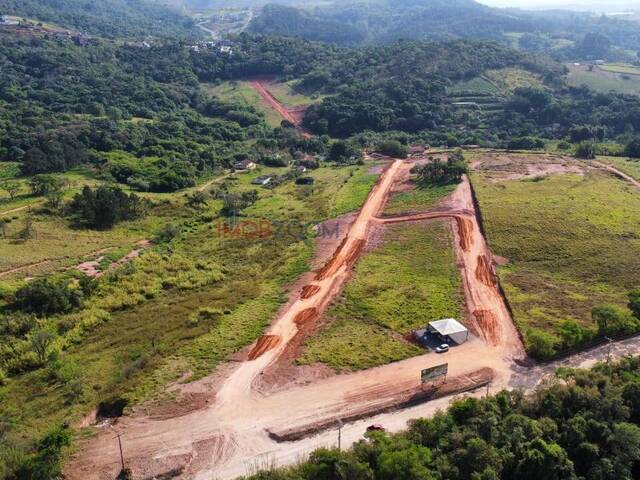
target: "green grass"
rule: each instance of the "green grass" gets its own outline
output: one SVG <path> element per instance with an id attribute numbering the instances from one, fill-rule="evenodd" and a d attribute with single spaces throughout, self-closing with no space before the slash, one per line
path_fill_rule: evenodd
<path id="1" fill-rule="evenodd" d="M 475 78 L 457 83 L 447 90 L 450 96 L 455 96 L 459 94 L 466 94 L 471 93 L 483 95 L 493 95 L 501 93 L 492 83 L 481 77 L 475 77 Z"/>
<path id="2" fill-rule="evenodd" d="M 181 225 L 182 233 L 168 246 L 155 246 L 128 265 L 101 278 L 97 289 L 82 311 L 44 320 L 42 324 L 58 331 L 56 346 L 65 364 L 75 365 L 82 388 L 81 397 L 69 400 L 69 384 L 52 379 L 45 368 L 10 377 L 8 384 L 0 388 L 0 416 L 7 416 L 15 425 L 21 439 L 33 439 L 55 424 L 79 419 L 103 400 L 115 396 L 127 398 L 132 406 L 146 400 L 164 400 L 167 383 L 184 377 L 197 378 L 210 374 L 231 355 L 254 341 L 264 330 L 286 298 L 286 286 L 307 270 L 313 247 L 312 239 L 280 234 L 266 239 L 222 239 L 217 232 L 221 202 L 214 201 L 201 213 L 185 207 L 184 191 L 171 194 L 153 195 L 155 205 L 148 216 L 135 222 L 125 222 L 110 231 L 74 230 L 64 218 L 42 214 L 34 216 L 38 237 L 22 245 L 0 240 L 0 256 L 8 267 L 33 259 L 56 257 L 56 261 L 40 269 L 22 271 L 14 279 L 0 278 L 0 292 L 11 292 L 26 275 L 37 276 L 61 271 L 82 259 L 95 259 L 98 255 L 86 256 L 86 252 L 109 246 L 114 247 L 106 256 L 119 256 L 141 238 L 147 238 L 168 221 Z M 258 173 L 240 174 L 226 184 L 233 193 L 257 188 L 260 197 L 257 203 L 245 211 L 241 220 L 287 220 L 308 222 L 326 219 L 334 211 L 359 207 L 366 196 L 364 185 L 371 186 L 377 176 L 368 174 L 371 164 L 341 168 L 325 167 L 310 172 L 318 180 L 311 191 L 288 182 L 272 190 L 251 186 L 250 181 Z M 226 312 L 214 321 L 193 324 L 190 320 L 199 308 L 210 307 Z M 27 340 L 19 340 L 13 347 L 28 350 Z M 262 172 L 283 173 L 285 169 L 266 169 Z M 11 230 L 21 224 L 19 219 L 10 225 Z"/>
<path id="3" fill-rule="evenodd" d="M 523 69 L 513 68 L 503 68 L 501 69 L 485 71 L 486 78 L 504 92 L 512 92 L 521 87 L 526 87 L 543 88 L 543 82 L 535 75 Z"/>
<path id="4" fill-rule="evenodd" d="M 254 106 L 265 115 L 265 120 L 268 125 L 272 127 L 276 127 L 280 126 L 282 120 L 282 116 L 261 97 L 254 89 L 250 87 L 249 82 L 243 81 L 227 81 L 217 85 L 203 84 L 203 89 L 208 93 L 224 101 L 231 102 L 235 102 L 246 105 Z"/>
<path id="5" fill-rule="evenodd" d="M 382 245 L 364 256 L 357 265 L 354 277 L 348 284 L 335 305 L 326 314 L 332 321 L 315 336 L 309 339 L 299 362 L 303 364 L 324 363 L 339 371 L 364 369 L 417 355 L 425 351 L 405 342 L 403 336 L 433 320 L 452 317 L 461 318 L 463 299 L 461 282 L 455 261 L 449 222 L 437 221 L 420 224 L 390 226 L 385 232 Z"/>
<path id="6" fill-rule="evenodd" d="M 640 159 L 636 159 L 616 157 L 599 157 L 597 159 L 603 163 L 610 164 L 635 179 L 640 181 Z"/>
<path id="7" fill-rule="evenodd" d="M 423 188 L 416 187 L 409 191 L 396 193 L 391 198 L 385 208 L 384 215 L 393 215 L 417 213 L 427 211 L 437 206 L 444 198 L 455 190 L 456 185 L 449 185 L 447 186 L 442 186 Z"/>
<path id="8" fill-rule="evenodd" d="M 629 76 L 625 79 L 622 75 L 612 72 L 604 71 L 596 68 L 592 71 L 588 71 L 585 66 L 576 66 L 572 64 L 568 64 L 569 72 L 567 78 L 568 83 L 573 86 L 577 86 L 585 85 L 593 90 L 601 92 L 608 92 L 612 91 L 627 94 L 640 94 L 640 76 Z"/>
<path id="9" fill-rule="evenodd" d="M 293 88 L 295 80 L 290 82 L 280 83 L 275 83 L 268 86 L 269 91 L 278 101 L 284 105 L 291 107 L 305 106 L 321 101 L 324 97 L 316 97 L 314 98 L 295 92 Z"/>
<path id="10" fill-rule="evenodd" d="M 482 174 L 474 174 L 473 180 L 480 203 L 488 240 L 495 254 L 505 257 L 510 261 L 507 266 L 499 268 L 499 274 L 515 314 L 515 321 L 525 336 L 529 328 L 534 327 L 554 333 L 560 321 L 571 319 L 586 327 L 593 327 L 590 312 L 594 306 L 610 303 L 625 306 L 628 291 L 640 285 L 640 258 L 637 254 L 640 243 L 638 228 L 640 221 L 640 196 L 636 190 L 620 180 L 600 172 L 592 172 L 583 176 L 571 174 L 549 176 L 540 181 L 515 181 L 491 182 Z"/>
<path id="11" fill-rule="evenodd" d="M 640 75 L 640 67 L 628 64 L 616 63 L 611 63 L 599 66 L 600 69 L 610 72 L 623 74 L 634 75 Z"/>

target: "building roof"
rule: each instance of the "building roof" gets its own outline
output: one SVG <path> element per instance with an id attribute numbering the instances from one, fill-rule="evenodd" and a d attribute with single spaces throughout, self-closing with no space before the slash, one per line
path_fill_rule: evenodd
<path id="1" fill-rule="evenodd" d="M 444 320 L 432 321 L 428 325 L 442 335 L 450 335 L 458 333 L 466 332 L 467 328 L 462 325 L 461 323 L 454 319 L 442 319 Z"/>

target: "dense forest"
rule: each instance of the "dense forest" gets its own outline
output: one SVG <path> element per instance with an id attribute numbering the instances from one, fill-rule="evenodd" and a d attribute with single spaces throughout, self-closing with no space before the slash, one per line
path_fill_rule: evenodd
<path id="1" fill-rule="evenodd" d="M 46 22 L 85 33 L 110 38 L 142 38 L 149 36 L 172 38 L 197 38 L 202 35 L 192 20 L 167 7 L 142 0 L 102 0 L 98 2 L 91 0 L 58 0 L 46 2 L 38 0 L 0 0 L 0 14 L 13 15 L 32 20 Z"/>
<path id="2" fill-rule="evenodd" d="M 530 395 L 517 391 L 500 393 L 495 396 L 481 399 L 469 398 L 455 402 L 447 411 L 436 414 L 433 418 L 410 421 L 408 430 L 397 434 L 374 432 L 345 452 L 334 449 L 322 449 L 313 453 L 308 461 L 291 468 L 262 472 L 250 478 L 254 480 L 331 480 L 335 479 L 366 480 L 374 479 L 387 480 L 409 479 L 416 480 L 579 480 L 631 479 L 640 477 L 640 358 L 628 358 L 616 365 L 599 365 L 593 371 L 561 369 L 550 384 Z"/>
<path id="3" fill-rule="evenodd" d="M 321 40 L 346 45 L 393 42 L 399 39 L 443 39 L 460 38 L 491 39 L 507 44 L 512 44 L 513 34 L 526 37 L 516 44 L 523 49 L 545 52 L 561 59 L 598 57 L 617 58 L 630 56 L 625 50 L 640 51 L 640 30 L 637 23 L 619 18 L 557 10 L 536 12 L 508 9 L 491 8 L 471 0 L 407 0 L 397 1 L 379 0 L 381 1 L 334 3 L 321 7 L 303 9 L 278 5 L 267 5 L 249 27 L 252 32 L 296 36 L 314 40 Z M 583 40 L 588 33 L 605 37 L 608 44 L 605 51 L 584 50 Z"/>
<path id="4" fill-rule="evenodd" d="M 241 143 L 249 139 L 273 135 L 265 126 L 261 114 L 252 107 L 221 102 L 204 94 L 200 83 L 267 75 L 298 80 L 296 88 L 308 94 L 326 94 L 328 98 L 307 110 L 305 125 L 318 134 L 346 137 L 365 132 L 402 131 L 436 143 L 501 145 L 514 137 L 533 136 L 562 139 L 568 136 L 573 125 L 586 125 L 598 140 L 612 139 L 640 132 L 640 98 L 633 96 L 594 93 L 564 86 L 562 67 L 557 63 L 494 43 L 465 40 L 433 42 L 404 42 L 352 49 L 292 38 L 242 34 L 234 39 L 235 51 L 231 57 L 209 49 L 197 52 L 180 43 L 143 47 L 96 40 L 81 47 L 64 35 L 20 37 L 3 33 L 0 43 L 0 160 L 20 161 L 23 174 L 61 172 L 80 164 L 112 162 L 111 174 L 119 181 L 129 181 L 142 189 L 165 192 L 191 184 L 199 172 L 227 166 L 247 153 Z M 540 79 L 541 87 L 519 87 L 505 99 L 503 111 L 486 118 L 455 109 L 448 95 L 449 89 L 457 82 L 478 77 L 488 69 L 519 68 Z"/>

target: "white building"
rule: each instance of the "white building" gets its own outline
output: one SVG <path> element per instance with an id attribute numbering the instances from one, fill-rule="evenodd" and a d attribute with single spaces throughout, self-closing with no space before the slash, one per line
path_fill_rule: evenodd
<path id="1" fill-rule="evenodd" d="M 429 323 L 427 330 L 429 333 L 438 335 L 445 340 L 451 340 L 457 344 L 461 344 L 467 341 L 469 337 L 469 333 L 468 329 L 455 319 L 444 319 L 442 320 L 434 321 Z"/>

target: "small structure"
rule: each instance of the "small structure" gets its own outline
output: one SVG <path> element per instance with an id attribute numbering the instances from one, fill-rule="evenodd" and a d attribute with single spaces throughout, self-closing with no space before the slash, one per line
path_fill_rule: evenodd
<path id="1" fill-rule="evenodd" d="M 233 165 L 233 169 L 237 172 L 245 172 L 253 170 L 258 167 L 257 166 L 254 162 L 248 159 L 246 159 L 239 162 L 237 162 Z"/>
<path id="2" fill-rule="evenodd" d="M 12 20 L 9 16 L 5 15 L 0 15 L 0 25 L 14 26 L 19 24 L 19 22 L 15 20 Z"/>
<path id="3" fill-rule="evenodd" d="M 423 155 L 427 149 L 429 148 L 422 145 L 413 145 L 408 148 L 408 154 L 413 157 L 415 156 L 419 156 Z"/>
<path id="4" fill-rule="evenodd" d="M 262 175 L 252 180 L 252 182 L 251 183 L 255 185 L 265 186 L 269 185 L 272 181 L 273 177 L 269 175 Z"/>
<path id="5" fill-rule="evenodd" d="M 445 319 L 441 320 L 430 322 L 427 328 L 427 333 L 438 335 L 444 341 L 451 340 L 457 344 L 461 344 L 467 341 L 469 337 L 469 333 L 468 329 L 455 319 Z"/>

